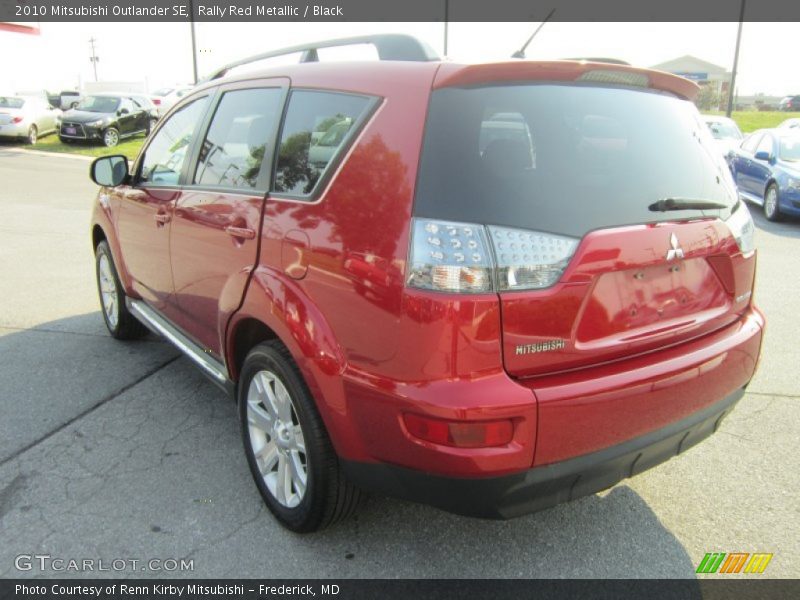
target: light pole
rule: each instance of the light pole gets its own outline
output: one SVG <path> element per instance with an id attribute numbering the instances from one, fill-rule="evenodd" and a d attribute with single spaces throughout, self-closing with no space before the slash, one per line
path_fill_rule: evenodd
<path id="1" fill-rule="evenodd" d="M 198 80 L 198 67 L 197 63 L 196 40 L 196 35 L 194 15 L 193 5 L 193 1 L 189 0 L 190 17 L 191 37 L 192 54 L 193 76 L 193 83 L 196 84 Z"/>
<path id="2" fill-rule="evenodd" d="M 729 90 L 729 94 L 726 112 L 726 116 L 730 118 L 732 113 L 734 100 L 734 94 L 737 74 L 740 45 L 745 9 L 745 0 L 741 0 L 740 15 L 736 42 L 734 59 L 732 71 L 732 75 Z"/>
<path id="3" fill-rule="evenodd" d="M 448 52 L 448 37 L 449 15 L 449 0 L 445 0 L 444 23 L 444 51 L 443 53 L 446 58 Z"/>
<path id="4" fill-rule="evenodd" d="M 91 45 L 92 54 L 90 58 L 90 62 L 92 63 L 94 72 L 94 79 L 96 83 L 98 81 L 97 70 L 97 64 L 100 58 L 96 56 L 95 47 L 95 43 L 97 40 L 92 36 L 89 41 Z"/>

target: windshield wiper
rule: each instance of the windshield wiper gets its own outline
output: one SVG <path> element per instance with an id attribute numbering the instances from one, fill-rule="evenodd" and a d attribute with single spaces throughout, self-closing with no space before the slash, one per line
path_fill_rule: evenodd
<path id="1" fill-rule="evenodd" d="M 684 198 L 663 198 L 653 203 L 648 207 L 650 211 L 659 212 L 663 212 L 681 210 L 709 210 L 730 208 L 728 205 L 720 202 L 708 200 Z"/>

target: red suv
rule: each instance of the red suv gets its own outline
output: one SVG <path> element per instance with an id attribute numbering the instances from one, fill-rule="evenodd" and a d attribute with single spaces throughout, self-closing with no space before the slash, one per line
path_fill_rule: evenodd
<path id="1" fill-rule="evenodd" d="M 685 78 L 624 65 L 582 61 L 519 61 L 474 66 L 441 62 L 426 45 L 405 36 L 393 35 L 340 40 L 268 53 L 227 66 L 186 96 L 161 121 L 130 168 L 124 156 L 101 157 L 92 166 L 92 179 L 101 186 L 91 227 L 104 320 L 114 338 L 129 339 L 153 330 L 171 341 L 238 402 L 246 457 L 259 490 L 279 522 L 296 531 L 315 531 L 354 511 L 365 489 L 421 502 L 466 515 L 497 518 L 517 516 L 603 489 L 675 456 L 711 434 L 740 399 L 756 368 L 765 321 L 751 299 L 756 264 L 753 221 L 691 100 L 699 88 Z M 320 64 L 316 49 L 347 43 L 374 43 L 380 62 Z M 225 77 L 228 69 L 288 52 L 303 52 L 301 63 Z"/>

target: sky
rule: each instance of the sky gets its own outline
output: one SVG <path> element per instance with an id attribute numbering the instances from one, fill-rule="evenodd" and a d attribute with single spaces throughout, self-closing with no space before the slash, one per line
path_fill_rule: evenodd
<path id="1" fill-rule="evenodd" d="M 0 56 L 16 58 L 3 61 L 0 87 L 4 92 L 45 88 L 52 91 L 76 87 L 82 82 L 93 80 L 89 37 L 96 38 L 99 80 L 144 83 L 149 91 L 162 86 L 192 82 L 190 24 L 182 23 L 42 23 L 39 37 L 0 31 Z M 731 70 L 738 23 L 573 23 L 548 22 L 527 50 L 528 59 L 550 59 L 597 56 L 617 58 L 646 67 L 689 54 Z M 217 66 L 248 55 L 300 43 L 346 36 L 385 32 L 409 33 L 426 41 L 441 54 L 443 50 L 443 23 L 259 23 L 196 23 L 199 72 L 201 76 Z M 765 94 L 775 96 L 800 93 L 800 69 L 796 68 L 797 42 L 800 37 L 800 23 L 744 23 L 736 90 L 741 95 Z M 539 23 L 450 23 L 448 56 L 456 61 L 477 62 L 506 59 L 523 44 Z"/>

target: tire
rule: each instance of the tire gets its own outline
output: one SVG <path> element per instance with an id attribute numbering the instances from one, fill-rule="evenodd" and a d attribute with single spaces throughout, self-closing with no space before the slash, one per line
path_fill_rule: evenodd
<path id="1" fill-rule="evenodd" d="M 118 145 L 120 140 L 119 131 L 113 127 L 108 127 L 103 133 L 103 142 L 106 147 L 114 147 Z"/>
<path id="2" fill-rule="evenodd" d="M 35 145 L 38 140 L 38 130 L 35 124 L 29 127 L 28 134 L 26 140 L 29 145 Z"/>
<path id="3" fill-rule="evenodd" d="M 778 187 L 773 183 L 767 187 L 764 198 L 763 208 L 765 216 L 769 221 L 776 222 L 780 221 L 782 218 L 778 203 Z"/>
<path id="4" fill-rule="evenodd" d="M 258 345 L 251 350 L 244 362 L 237 392 L 242 437 L 247 461 L 257 487 L 270 511 L 283 526 L 294 532 L 305 533 L 320 530 L 353 514 L 364 499 L 363 493 L 346 480 L 312 396 L 289 352 L 280 342 L 273 341 Z"/>
<path id="5" fill-rule="evenodd" d="M 107 328 L 112 337 L 121 340 L 128 340 L 141 338 L 148 333 L 148 329 L 129 312 L 125 303 L 125 295 L 115 267 L 110 249 L 106 241 L 101 241 L 98 245 L 95 253 L 96 275 L 101 310 Z"/>

